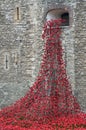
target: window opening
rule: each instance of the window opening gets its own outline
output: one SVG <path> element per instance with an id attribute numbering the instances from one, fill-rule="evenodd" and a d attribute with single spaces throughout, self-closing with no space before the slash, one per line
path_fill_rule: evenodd
<path id="1" fill-rule="evenodd" d="M 69 26 L 69 13 L 67 11 L 65 14 L 64 12 L 61 16 L 62 19 L 66 21 L 62 23 L 62 26 Z"/>
<path id="2" fill-rule="evenodd" d="M 69 26 L 69 11 L 68 13 L 67 9 L 63 8 L 64 9 L 53 9 L 47 12 L 46 17 L 46 19 L 47 21 L 53 19 L 53 20 L 56 19 L 60 18 L 66 21 L 62 23 L 62 26 Z"/>
<path id="3" fill-rule="evenodd" d="M 18 6 L 17 9 L 17 20 L 19 20 L 20 10 Z"/>
<path id="4" fill-rule="evenodd" d="M 6 62 L 5 67 L 7 70 L 8 68 L 8 63 L 9 65 L 8 56 L 7 54 L 5 58 L 5 64 Z"/>

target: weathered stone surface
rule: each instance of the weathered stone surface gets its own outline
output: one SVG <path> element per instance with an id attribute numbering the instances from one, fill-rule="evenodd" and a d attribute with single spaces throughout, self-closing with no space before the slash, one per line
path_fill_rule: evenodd
<path id="1" fill-rule="evenodd" d="M 75 10 L 76 17 L 75 22 L 75 47 L 74 45 L 75 51 L 75 77 L 76 81 L 75 85 L 78 93 L 78 99 L 81 104 L 83 110 L 84 109 L 86 112 L 86 1 L 85 1 L 78 3 Z"/>
<path id="2" fill-rule="evenodd" d="M 70 26 L 66 27 L 63 27 L 62 32 L 63 30 L 62 37 L 62 42 L 64 51 L 64 55 L 63 57 L 65 61 L 67 70 L 67 72 L 72 88 L 72 89 L 79 101 L 83 110 L 86 110 L 86 56 L 86 1 L 76 0 L 29 0 L 31 1 L 25 0 L 0 0 L 0 92 L 2 92 L 0 98 L 0 106 L 3 107 L 10 104 L 18 99 L 22 96 L 24 96 L 25 93 L 34 82 L 36 79 L 36 77 L 40 68 L 40 64 L 42 56 L 43 50 L 44 40 L 43 42 L 41 36 L 42 32 L 43 22 L 45 21 L 46 15 L 47 12 L 52 9 L 58 9 L 62 8 L 67 9 L 70 15 Z M 20 11 L 20 17 L 19 15 L 20 20 L 17 20 L 17 14 L 16 10 L 18 6 Z M 1 98 L 4 98 L 4 100 L 2 99 Z"/>

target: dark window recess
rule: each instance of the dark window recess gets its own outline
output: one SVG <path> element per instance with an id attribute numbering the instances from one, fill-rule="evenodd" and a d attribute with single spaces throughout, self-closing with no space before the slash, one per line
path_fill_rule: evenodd
<path id="1" fill-rule="evenodd" d="M 19 20 L 20 16 L 19 18 L 20 12 L 19 7 L 17 7 L 17 20 Z"/>
<path id="2" fill-rule="evenodd" d="M 9 62 L 8 59 L 8 55 L 6 55 L 5 60 L 5 69 L 8 69 L 9 65 L 8 67 Z"/>
<path id="3" fill-rule="evenodd" d="M 61 16 L 62 19 L 66 21 L 61 25 L 64 26 L 69 26 L 69 13 L 67 11 L 65 14 L 64 12 Z"/>

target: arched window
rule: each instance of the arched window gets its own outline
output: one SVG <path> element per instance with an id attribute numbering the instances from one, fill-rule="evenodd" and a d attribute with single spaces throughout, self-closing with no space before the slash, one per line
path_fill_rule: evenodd
<path id="1" fill-rule="evenodd" d="M 66 21 L 61 25 L 64 26 L 69 26 L 69 12 L 65 9 L 53 9 L 49 11 L 48 11 L 46 15 L 46 20 L 56 19 L 60 18 Z"/>

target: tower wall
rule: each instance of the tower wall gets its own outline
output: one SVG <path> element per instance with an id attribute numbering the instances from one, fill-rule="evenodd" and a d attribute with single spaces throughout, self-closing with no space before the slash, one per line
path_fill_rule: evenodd
<path id="1" fill-rule="evenodd" d="M 86 76 L 85 69 L 86 71 L 85 58 L 85 43 L 86 39 L 85 36 L 86 32 L 85 31 L 86 19 L 85 15 L 85 10 L 86 2 L 83 0 L 84 1 L 74 0 L 41 0 L 35 1 L 37 0 L 29 0 L 31 1 L 25 0 L 16 0 L 12 1 L 8 0 L 1 0 L 0 3 L 0 34 L 1 32 L 0 39 L 0 106 L 3 107 L 8 105 L 15 101 L 24 95 L 29 88 L 34 82 L 38 73 L 43 52 L 43 48 L 44 42 L 41 37 L 42 32 L 43 24 L 46 20 L 46 16 L 47 12 L 53 9 L 64 9 L 68 11 L 69 13 L 69 26 L 66 26 L 62 27 L 62 31 L 63 31 L 61 39 L 62 41 L 64 52 L 63 58 L 64 58 L 66 65 L 67 72 L 72 89 L 74 94 L 75 94 L 79 101 L 81 105 L 83 110 L 86 110 L 86 103 L 85 105 L 86 99 L 86 93 L 85 95 L 86 86 L 85 88 L 86 82 Z M 18 13 L 18 9 L 19 7 L 19 11 Z"/>
<path id="2" fill-rule="evenodd" d="M 80 1 L 78 2 L 75 10 L 75 15 L 76 13 L 75 18 L 75 43 L 74 48 L 75 52 L 74 50 L 75 54 L 75 80 L 76 92 L 75 92 L 81 105 L 82 109 L 86 111 L 86 1 L 84 0 L 82 2 Z"/>

